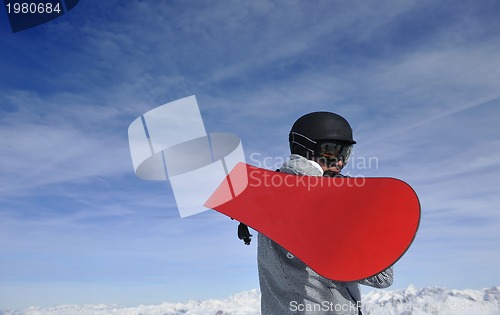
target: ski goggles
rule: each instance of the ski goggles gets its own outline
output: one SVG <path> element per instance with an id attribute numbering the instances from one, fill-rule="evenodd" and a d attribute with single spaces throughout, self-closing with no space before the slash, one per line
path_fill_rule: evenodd
<path id="1" fill-rule="evenodd" d="M 316 155 L 320 158 L 326 158 L 328 162 L 335 161 L 336 162 L 340 160 L 342 161 L 344 165 L 347 164 L 349 158 L 351 153 L 352 148 L 352 144 L 348 144 L 335 142 L 319 142 L 316 147 Z"/>

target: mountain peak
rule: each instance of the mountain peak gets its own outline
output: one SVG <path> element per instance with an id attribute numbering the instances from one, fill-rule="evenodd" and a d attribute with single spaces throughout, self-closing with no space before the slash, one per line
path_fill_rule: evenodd
<path id="1" fill-rule="evenodd" d="M 442 315 L 461 314 L 472 314 L 476 315 L 487 314 L 500 314 L 500 287 L 494 287 L 486 289 L 478 290 L 467 289 L 463 290 L 455 290 L 439 287 L 428 287 L 419 289 L 412 284 L 405 289 L 393 291 L 385 290 L 375 290 L 363 296 L 363 302 L 365 309 L 364 313 L 371 315 L 394 314 L 438 314 Z"/>
<path id="2" fill-rule="evenodd" d="M 375 290 L 370 292 L 362 297 L 363 306 L 365 315 L 403 315 L 412 314 L 427 315 L 431 314 L 448 315 L 487 315 L 500 314 L 500 286 L 479 290 L 455 290 L 437 287 L 416 288 L 413 284 L 404 289 L 391 291 L 387 290 Z M 260 315 L 260 292 L 256 290 L 250 290 L 233 295 L 225 299 L 217 300 L 192 301 L 184 303 L 173 303 L 167 302 L 157 305 L 142 305 L 134 307 L 125 307 L 114 305 L 65 305 L 47 308 L 31 308 L 19 311 L 13 310 L 0 311 L 0 315 L 80 315 L 84 314 L 93 315 L 112 315 L 116 314 L 127 315 L 156 315 L 160 314 L 183 315 Z"/>

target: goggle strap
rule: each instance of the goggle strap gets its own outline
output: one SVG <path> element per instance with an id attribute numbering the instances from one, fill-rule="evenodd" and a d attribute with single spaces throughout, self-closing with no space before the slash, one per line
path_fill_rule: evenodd
<path id="1" fill-rule="evenodd" d="M 290 142 L 298 145 L 304 148 L 309 151 L 313 152 L 314 154 L 315 150 L 313 149 L 300 142 L 300 138 L 296 139 L 295 136 L 298 136 L 304 139 L 312 144 L 312 147 L 315 147 L 317 143 L 317 142 L 299 133 L 293 132 L 291 132 L 290 135 Z"/>

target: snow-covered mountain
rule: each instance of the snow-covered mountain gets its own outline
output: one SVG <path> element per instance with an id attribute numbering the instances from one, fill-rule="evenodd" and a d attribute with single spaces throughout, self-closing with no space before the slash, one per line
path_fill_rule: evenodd
<path id="1" fill-rule="evenodd" d="M 363 302 L 365 310 L 362 314 L 373 315 L 464 315 L 500 315 L 500 288 L 499 286 L 481 290 L 453 290 L 435 287 L 418 289 L 413 286 L 410 286 L 403 290 L 396 291 L 380 290 L 372 291 L 363 297 Z"/>
<path id="2" fill-rule="evenodd" d="M 0 311 L 0 315 L 260 315 L 260 292 L 257 290 L 251 290 L 234 295 L 226 299 L 218 300 L 191 301 L 184 303 L 170 303 L 166 302 L 158 305 L 143 305 L 132 307 L 123 307 L 115 305 L 107 305 L 103 304 L 95 305 L 64 305 L 46 308 L 36 308 L 34 307 L 17 311 L 10 310 L 6 311 Z"/>
<path id="3" fill-rule="evenodd" d="M 386 290 L 375 290 L 363 296 L 364 314 L 371 315 L 500 315 L 500 286 L 479 290 L 454 290 L 442 288 L 429 288 L 417 289 L 413 285 L 403 290 L 392 291 Z M 256 290 L 246 291 L 222 300 L 191 301 L 186 303 L 164 303 L 156 305 L 143 305 L 132 307 L 123 307 L 115 305 L 65 305 L 46 308 L 30 308 L 22 310 L 10 310 L 0 311 L 0 315 L 255 315 L 260 314 L 260 293 Z"/>

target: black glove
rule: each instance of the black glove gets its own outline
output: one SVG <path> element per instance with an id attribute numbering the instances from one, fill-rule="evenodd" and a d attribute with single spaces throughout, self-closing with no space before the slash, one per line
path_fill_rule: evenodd
<path id="1" fill-rule="evenodd" d="M 245 245 L 250 245 L 252 235 L 250 233 L 248 228 L 245 224 L 241 223 L 240 223 L 238 227 L 238 237 L 239 239 L 244 241 Z"/>

